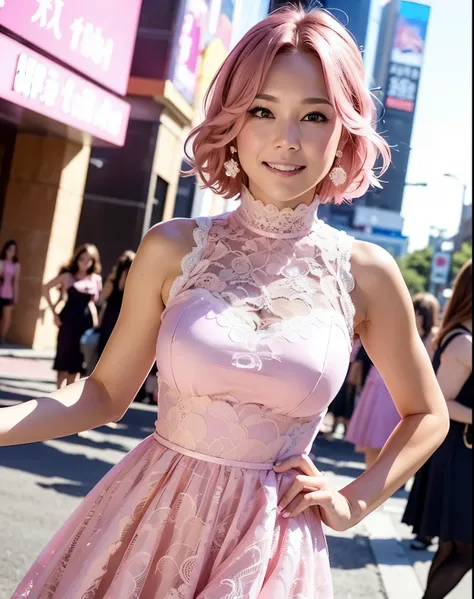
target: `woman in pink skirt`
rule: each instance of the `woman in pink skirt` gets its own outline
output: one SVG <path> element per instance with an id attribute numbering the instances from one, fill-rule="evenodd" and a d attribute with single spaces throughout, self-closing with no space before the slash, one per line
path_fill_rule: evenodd
<path id="1" fill-rule="evenodd" d="M 357 402 L 345 439 L 356 446 L 356 451 L 364 453 L 367 468 L 371 466 L 377 458 L 381 450 L 401 419 L 390 393 L 381 375 L 376 367 L 372 365 Z M 436 334 L 439 308 L 438 300 L 430 293 L 420 293 L 413 298 L 417 329 L 431 359 L 433 350 L 432 345 L 433 336 Z"/>
<path id="2" fill-rule="evenodd" d="M 206 101 L 206 120 L 191 133 L 193 171 L 204 185 L 228 199 L 237 196 L 240 201 L 228 214 L 196 219 L 171 219 L 152 228 L 143 238 L 127 278 L 120 316 L 93 374 L 41 399 L 1 409 L 0 446 L 27 443 L 69 435 L 121 419 L 155 360 L 160 378 L 156 430 L 121 461 L 96 485 L 25 575 L 13 597 L 21 599 L 333 599 L 333 589 L 323 523 L 337 530 L 348 530 L 393 494 L 426 460 L 441 443 L 448 429 L 447 408 L 417 331 L 409 294 L 394 260 L 381 248 L 351 239 L 346 233 L 333 229 L 317 217 L 318 204 L 359 197 L 378 182 L 373 169 L 379 155 L 385 168 L 390 163 L 388 146 L 373 128 L 374 104 L 365 83 L 362 55 L 347 30 L 326 11 L 291 8 L 277 11 L 252 28 L 234 48 L 218 72 Z M 343 488 L 335 490 L 308 456 L 320 426 L 347 373 L 354 331 L 358 333 L 386 380 L 403 420 L 377 465 Z"/>

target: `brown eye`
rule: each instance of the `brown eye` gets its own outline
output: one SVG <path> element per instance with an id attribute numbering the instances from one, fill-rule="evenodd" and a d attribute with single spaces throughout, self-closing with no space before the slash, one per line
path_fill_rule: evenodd
<path id="1" fill-rule="evenodd" d="M 263 107 L 256 107 L 248 111 L 251 115 L 257 118 L 261 118 L 265 119 L 267 118 L 271 118 L 272 114 L 270 110 Z"/>
<path id="2" fill-rule="evenodd" d="M 317 123 L 328 122 L 328 118 L 323 114 L 318 112 L 312 112 L 305 116 L 302 120 L 307 120 L 307 122 L 315 122 Z"/>

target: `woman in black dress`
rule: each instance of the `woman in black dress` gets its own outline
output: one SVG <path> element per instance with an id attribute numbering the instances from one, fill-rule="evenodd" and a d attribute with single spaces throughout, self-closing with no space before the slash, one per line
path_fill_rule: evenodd
<path id="1" fill-rule="evenodd" d="M 418 537 L 439 537 L 439 547 L 431 566 L 426 590 L 423 599 L 444 599 L 472 567 L 472 513 L 473 505 L 472 482 L 472 412 L 473 396 L 472 371 L 472 261 L 469 261 L 460 272 L 454 284 L 453 294 L 448 306 L 439 332 L 434 341 L 435 353 L 433 359 L 433 365 L 448 406 L 451 421 L 450 430 L 444 442 L 416 475 L 403 519 L 405 523 L 412 526 Z"/>
<path id="2" fill-rule="evenodd" d="M 99 357 L 100 357 L 115 326 L 120 312 L 127 275 L 135 257 L 135 251 L 127 250 L 120 256 L 105 283 L 100 299 L 102 306 L 99 322 L 99 332 L 100 336 L 97 351 Z"/>
<path id="3" fill-rule="evenodd" d="M 47 301 L 54 315 L 55 324 L 59 327 L 56 357 L 52 368 L 57 371 L 57 385 L 60 389 L 64 382 L 68 385 L 76 381 L 83 371 L 84 359 L 80 346 L 80 340 L 82 335 L 87 329 L 98 325 L 98 316 L 95 303 L 98 299 L 102 286 L 100 257 L 97 248 L 91 244 L 84 244 L 77 249 L 66 270 L 44 285 L 43 291 Z M 49 290 L 54 288 L 58 288 L 62 293 L 67 292 L 67 299 L 61 313 L 57 313 L 57 303 L 53 303 Z"/>

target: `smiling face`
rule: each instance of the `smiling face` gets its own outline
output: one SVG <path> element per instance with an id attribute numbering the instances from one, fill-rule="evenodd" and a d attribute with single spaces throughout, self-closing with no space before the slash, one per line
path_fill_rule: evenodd
<path id="1" fill-rule="evenodd" d="M 280 208 L 286 206 L 293 207 L 301 203 L 309 204 L 313 200 L 317 185 L 328 173 L 333 166 L 335 155 L 341 140 L 342 125 L 330 103 L 321 64 L 318 58 L 313 55 L 298 52 L 280 54 L 275 58 L 261 89 L 248 111 L 248 117 L 236 140 L 239 161 L 249 180 L 249 189 L 255 198 L 266 204 L 272 203 Z"/>

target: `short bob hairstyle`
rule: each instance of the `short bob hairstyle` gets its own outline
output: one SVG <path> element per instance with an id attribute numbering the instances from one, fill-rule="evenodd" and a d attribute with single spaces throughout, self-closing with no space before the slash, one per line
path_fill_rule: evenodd
<path id="1" fill-rule="evenodd" d="M 208 188 L 225 198 L 231 198 L 240 193 L 242 184 L 248 185 L 246 174 L 242 172 L 234 179 L 225 176 L 224 162 L 231 157 L 230 147 L 245 123 L 247 112 L 261 88 L 274 59 L 280 53 L 303 52 L 318 56 L 321 61 L 329 97 L 342 124 L 342 139 L 347 139 L 341 164 L 348 174 L 345 186 L 335 187 L 327 175 L 319 184 L 317 190 L 322 202 L 339 204 L 346 200 L 362 196 L 370 186 L 381 187 L 378 178 L 387 169 L 390 162 L 390 150 L 388 144 L 375 130 L 373 124 L 376 117 L 375 105 L 365 82 L 362 56 L 350 34 L 333 16 L 323 9 L 315 9 L 307 12 L 297 7 L 287 7 L 277 10 L 250 29 L 228 56 L 216 74 L 204 98 L 204 121 L 192 130 L 185 143 L 185 154 L 192 168 L 187 175 L 197 174 L 201 178 L 204 188 Z M 378 177 L 373 170 L 378 156 L 381 160 Z"/>

